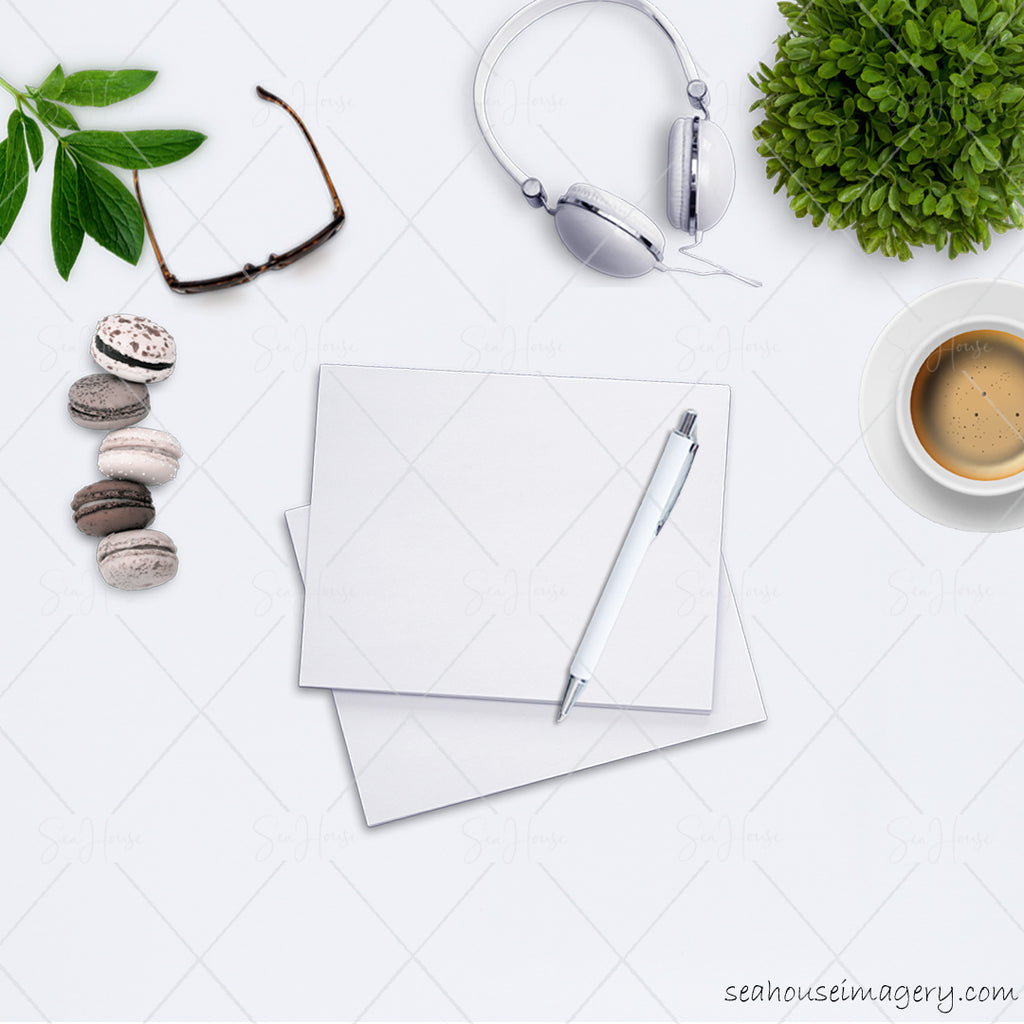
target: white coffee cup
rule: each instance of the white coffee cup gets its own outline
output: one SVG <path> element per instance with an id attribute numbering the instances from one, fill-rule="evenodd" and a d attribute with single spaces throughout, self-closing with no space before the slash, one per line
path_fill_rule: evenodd
<path id="1" fill-rule="evenodd" d="M 1024 339 L 1024 319 L 979 314 L 954 321 L 924 335 L 908 356 L 897 387 L 896 402 L 896 419 L 901 440 L 910 456 L 921 471 L 944 487 L 962 494 L 977 496 L 1000 496 L 1024 489 L 1024 469 L 1012 475 L 996 479 L 977 479 L 953 472 L 938 462 L 923 445 L 913 421 L 911 406 L 911 396 L 919 371 L 944 343 L 956 337 L 978 331 L 999 331 Z M 1024 417 L 1020 429 L 1024 448 Z M 1021 389 L 1024 396 L 1024 370 L 1022 370 Z"/>

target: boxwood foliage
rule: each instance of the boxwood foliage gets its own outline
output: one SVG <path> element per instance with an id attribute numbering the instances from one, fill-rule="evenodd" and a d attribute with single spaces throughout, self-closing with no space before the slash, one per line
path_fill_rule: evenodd
<path id="1" fill-rule="evenodd" d="M 915 246 L 930 245 L 952 257 L 989 246 L 991 233 L 1024 226 L 1020 203 L 1024 197 L 1024 5 L 1017 0 L 810 0 L 806 3 L 780 2 L 789 30 L 779 38 L 773 67 L 763 64 L 750 79 L 762 94 L 751 107 L 764 113 L 753 133 L 777 192 L 784 187 L 794 212 L 835 229 L 854 227 L 862 249 L 908 260 Z"/>

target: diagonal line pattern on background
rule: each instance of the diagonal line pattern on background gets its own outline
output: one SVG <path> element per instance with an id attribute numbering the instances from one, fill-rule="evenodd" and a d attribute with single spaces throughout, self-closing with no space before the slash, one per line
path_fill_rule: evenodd
<path id="1" fill-rule="evenodd" d="M 484 793 L 437 739 L 415 711 L 409 711 L 396 728 L 365 763 L 358 768 L 351 764 L 357 788 L 359 780 L 368 770 L 377 758 L 410 722 L 417 726 L 464 780 L 479 799 L 483 800 L 493 814 L 498 812 L 489 798 L 492 794 Z M 430 699 L 431 692 L 466 651 L 497 617 L 492 615 L 482 625 L 463 647 L 457 652 L 448 664 L 422 694 L 411 694 L 422 699 Z M 395 694 L 393 685 L 379 668 L 354 640 L 333 615 L 328 618 L 386 686 Z M 329 809 L 333 808 L 341 797 L 339 795 L 332 803 Z"/>
<path id="2" fill-rule="evenodd" d="M 705 861 L 691 876 L 665 905 L 638 938 L 623 952 L 608 938 L 604 931 L 593 921 L 547 867 L 540 863 L 538 867 L 561 893 L 568 902 L 604 942 L 618 959 L 608 972 L 588 994 L 577 1008 L 566 1020 L 571 1021 L 576 1019 L 590 1000 L 597 994 L 620 966 L 624 966 L 652 998 L 668 1015 L 673 1020 L 679 1019 L 654 990 L 649 983 L 629 961 L 629 957 L 640 944 L 679 900 L 706 868 L 709 861 Z"/>
<path id="3" fill-rule="evenodd" d="M 465 901 L 495 865 L 488 865 L 476 878 L 448 910 L 429 933 L 414 950 L 410 950 L 408 945 L 383 917 L 373 904 L 350 879 L 333 858 L 329 862 L 350 888 L 408 955 L 406 960 L 393 974 L 373 998 L 352 1020 L 358 1021 L 363 1019 L 408 964 L 415 962 L 439 990 L 467 1021 L 471 1019 L 445 987 L 426 966 L 419 957 L 420 952 Z"/>
<path id="4" fill-rule="evenodd" d="M 679 780 L 709 813 L 712 808 L 691 783 L 680 771 L 669 754 L 668 748 L 660 745 L 654 740 L 638 719 L 638 713 L 626 707 L 618 709 L 618 715 L 625 715 L 633 727 L 642 735 L 649 745 L 649 750 L 644 753 L 658 753 Z M 610 721 L 608 726 L 581 755 L 572 769 L 558 777 L 534 812 L 539 813 L 553 798 L 569 780 L 574 772 L 582 768 L 591 754 L 618 723 L 621 719 L 609 714 Z M 544 616 L 540 617 L 567 651 L 572 653 L 575 649 L 554 627 Z M 559 706 L 557 700 L 553 705 L 553 711 Z"/>
<path id="5" fill-rule="evenodd" d="M 19 265 L 27 275 L 47 298 L 53 307 L 59 311 L 67 322 L 73 322 L 73 318 L 47 287 L 43 283 L 37 275 L 8 243 L 4 249 Z"/>
<path id="6" fill-rule="evenodd" d="M 4 728 L 0 725 L 0 734 L 32 771 L 44 784 L 57 799 L 69 814 L 74 814 L 73 809 L 67 801 L 14 740 Z"/>
<path id="7" fill-rule="evenodd" d="M 205 954 L 198 954 L 133 878 L 132 878 L 119 863 L 116 868 L 187 950 L 194 960 L 178 983 L 179 986 L 197 966 L 202 966 L 212 979 L 250 1022 L 254 1021 L 253 1017 L 245 1008 L 217 975 L 209 968 L 204 959 Z M 158 1003 L 144 1020 L 151 1020 L 177 988 L 177 986 Z"/>
<path id="8" fill-rule="evenodd" d="M 154 661 L 164 674 L 168 676 L 179 690 L 197 711 L 193 716 L 174 737 L 110 812 L 115 815 L 198 720 L 205 719 L 281 807 L 287 812 L 289 808 L 263 778 L 214 724 L 206 712 L 210 705 L 247 664 L 281 623 L 285 616 L 277 619 L 201 707 L 194 701 L 174 678 L 163 664 L 142 642 L 122 618 L 118 616 L 125 629 Z"/>
<path id="9" fill-rule="evenodd" d="M 390 5 L 394 0 L 384 0 L 360 31 L 355 35 L 332 63 L 323 71 L 321 78 L 327 78 L 346 57 L 353 48 Z"/>
<path id="10" fill-rule="evenodd" d="M 964 567 L 982 548 L 1001 532 L 1000 527 L 1014 513 L 1024 500 L 1024 490 L 1013 500 L 996 522 L 990 525 L 989 532 L 985 533 L 978 542 L 968 553 L 960 564 L 960 568 Z"/>
<path id="11" fill-rule="evenodd" d="M 39 1015 L 40 1018 L 50 1024 L 52 1019 L 29 994 L 24 988 L 5 966 L 1 961 L 0 964 L 0 974 L 7 978 L 10 983 L 35 1010 Z"/>
<path id="12" fill-rule="evenodd" d="M 891 404 L 884 407 L 873 420 L 859 431 L 855 440 L 833 461 L 828 455 L 824 456 L 832 465 L 807 495 L 803 498 L 750 561 L 747 568 L 752 568 L 776 541 L 780 535 L 794 520 L 839 468 L 841 464 L 863 441 L 864 436 L 881 417 L 891 412 Z M 920 566 L 925 563 L 908 547 L 910 553 Z M 875 508 L 869 501 L 869 507 Z M 878 513 L 884 522 L 884 518 Z"/>
<path id="13" fill-rule="evenodd" d="M 354 529 L 333 554 L 324 563 L 324 569 L 329 568 L 367 523 L 371 521 L 378 510 L 411 473 L 427 487 L 466 534 L 495 566 L 499 564 L 497 560 L 476 534 L 467 526 L 431 485 L 417 467 L 417 463 L 469 402 L 475 397 L 488 381 L 490 374 L 482 374 L 479 382 L 466 396 L 411 458 L 401 448 L 379 422 L 358 400 L 352 392 L 336 374 L 331 374 L 328 379 L 342 389 L 347 397 L 376 429 L 380 435 L 406 463 L 406 468 L 367 516 Z"/>
<path id="14" fill-rule="evenodd" d="M 774 288 L 749 318 L 750 323 L 774 300 L 778 293 L 823 240 L 824 235 L 819 233 L 809 248 L 776 284 Z M 800 189 L 825 217 L 824 223 L 829 223 L 830 218 L 827 210 L 802 184 L 799 177 L 767 140 L 758 140 L 768 151 L 770 156 L 776 160 L 789 174 L 789 180 L 796 182 Z M 900 147 L 895 146 L 878 168 L 863 184 L 862 193 L 843 206 L 839 216 L 861 201 L 863 194 L 879 176 L 900 151 Z M 848 230 L 843 230 L 839 232 L 841 238 L 858 251 L 862 252 L 856 233 Z M 880 279 L 886 279 L 879 266 L 878 272 Z M 787 200 L 792 198 L 787 189 Z"/>
<path id="15" fill-rule="evenodd" d="M 190 480 L 199 473 L 203 474 L 228 503 L 240 519 L 245 522 L 282 566 L 289 567 L 289 561 L 281 552 L 278 545 L 272 543 L 253 521 L 249 515 L 228 493 L 216 478 L 206 468 L 205 463 L 189 476 Z"/>
<path id="16" fill-rule="evenodd" d="M 607 446 L 594 432 L 589 424 L 558 390 L 549 376 L 540 375 L 552 392 L 598 445 L 617 468 L 589 501 L 584 503 L 580 511 L 538 560 L 538 566 L 546 559 L 585 514 L 593 503 L 614 481 L 621 471 L 639 488 L 644 488 L 646 481 L 641 480 L 628 466 L 652 440 L 663 432 L 664 426 L 660 424 L 651 431 L 641 444 L 625 462 L 620 462 Z M 665 526 L 680 536 L 703 563 L 705 567 L 710 568 L 709 562 L 677 520 L 670 517 L 666 522 Z M 691 383 L 678 400 L 680 405 L 687 399 L 697 385 L 703 382 L 707 373 L 703 373 L 696 381 Z"/>
<path id="17" fill-rule="evenodd" d="M 75 561 L 40 520 L 2 477 L 0 477 L 0 485 L 39 530 L 52 544 L 70 565 L 75 566 Z"/>
<path id="18" fill-rule="evenodd" d="M 492 322 L 497 323 L 496 317 L 414 222 L 441 190 L 452 178 L 477 148 L 476 143 L 459 159 L 420 205 L 410 215 L 405 211 L 378 179 L 359 159 L 341 138 L 332 126 L 327 128 L 353 161 L 406 222 L 404 226 L 383 251 L 368 267 L 325 319 L 325 323 L 330 321 L 409 231 L 412 230 L 482 311 Z"/>
<path id="19" fill-rule="evenodd" d="M 846 730 L 919 815 L 923 812 L 917 803 L 865 743 L 840 712 L 922 617 L 918 615 L 902 630 L 838 705 L 834 705 L 817 686 L 780 643 L 777 638 L 756 616 L 751 617 L 795 670 L 808 684 L 832 712 L 750 807 L 749 813 L 753 812 L 767 797 L 779 782 L 797 763 L 833 720 L 837 720 Z"/>
<path id="20" fill-rule="evenodd" d="M 430 3 L 449 26 L 469 48 L 472 54 L 477 54 L 477 47 L 466 35 L 462 30 L 436 0 L 429 0 Z"/>
<path id="21" fill-rule="evenodd" d="M 1024 927 L 1010 911 L 1005 904 L 985 882 L 977 872 L 968 864 L 963 864 L 965 869 L 989 896 L 995 904 L 999 907 L 1014 926 L 1024 935 Z"/>
<path id="22" fill-rule="evenodd" d="M 1004 769 L 1024 746 L 1024 737 L 1009 752 L 962 807 L 960 813 L 965 813 Z M 965 619 L 990 649 L 1006 666 L 1019 683 L 1024 684 L 1024 677 L 1020 672 L 973 619 L 970 615 L 964 615 Z"/>
<path id="23" fill-rule="evenodd" d="M 51 891 L 70 868 L 71 864 L 65 864 L 63 868 L 56 874 L 19 917 L 8 929 L 3 936 L 0 936 L 0 945 L 4 944 L 15 930 L 22 924 L 41 901 Z"/>
<path id="24" fill-rule="evenodd" d="M 232 1001 L 249 1021 L 254 1021 L 253 1017 L 217 974 L 205 963 L 205 959 L 220 940 L 277 875 L 286 864 L 283 860 L 270 873 L 223 927 L 201 953 L 197 953 L 143 889 L 121 865 L 116 865 L 117 869 L 172 933 L 185 947 L 195 960 L 172 987 L 159 1001 L 145 1018 L 146 1022 L 150 1021 L 174 994 L 197 966 L 201 966 L 211 978 Z"/>
<path id="25" fill-rule="evenodd" d="M 5 449 L 36 413 L 50 398 L 60 385 L 61 386 L 68 376 L 67 371 L 57 379 L 40 400 L 25 416 L 8 436 L 4 442 L 0 446 L 0 454 Z"/>
<path id="26" fill-rule="evenodd" d="M 841 461 L 854 449 L 848 448 L 838 460 L 833 460 L 817 440 L 813 433 L 800 421 L 786 403 L 780 398 L 759 373 L 752 370 L 752 374 L 790 419 L 840 476 L 844 479 L 875 514 L 878 519 L 893 535 L 919 565 L 923 565 L 922 560 L 890 522 L 870 500 L 864 492 L 841 467 Z"/>
<path id="27" fill-rule="evenodd" d="M 262 44 L 257 40 L 245 25 L 230 9 L 222 0 L 217 0 L 218 4 L 256 48 L 266 59 L 281 77 L 285 77 L 285 72 L 277 63 Z"/>
<path id="28" fill-rule="evenodd" d="M 595 11 L 595 7 L 591 7 L 587 12 L 580 17 L 577 23 L 564 37 L 555 47 L 551 52 L 537 67 L 535 71 L 535 75 L 540 75 L 551 62 L 562 50 L 591 17 Z"/>
<path id="29" fill-rule="evenodd" d="M 888 893 L 841 949 L 837 953 L 829 943 L 772 876 L 755 860 L 754 865 L 784 901 L 832 956 L 831 960 L 814 979 L 815 983 L 835 964 L 840 964 L 844 970 L 856 984 L 860 984 L 857 978 L 842 959 L 844 953 L 892 899 L 917 869 L 919 865 L 912 866 Z M 874 999 L 871 1004 L 888 1020 L 893 1020 Z M 784 1021 L 795 1011 L 795 1004 L 779 1020 Z"/>
<path id="30" fill-rule="evenodd" d="M 258 396 L 250 404 L 214 447 L 206 456 L 180 484 L 163 504 L 164 509 L 201 473 L 206 477 L 271 552 L 278 561 L 287 566 L 289 562 L 284 558 L 279 550 L 256 525 L 244 510 L 234 501 L 225 489 L 206 466 L 252 413 L 264 400 L 277 383 L 286 375 L 283 369 L 275 376 Z"/>
<path id="31" fill-rule="evenodd" d="M 13 0 L 7 0 L 7 6 L 17 15 L 27 28 L 37 39 L 49 53 L 52 59 L 59 60 L 59 56 L 53 49 L 45 37 L 24 13 L 19 6 L 14 3 Z"/>
<path id="32" fill-rule="evenodd" d="M 19 670 L 11 677 L 10 681 L 4 689 L 0 691 L 0 700 L 12 689 L 15 684 L 50 644 L 67 624 L 72 617 L 69 613 L 34 652 Z"/>
<path id="33" fill-rule="evenodd" d="M 181 0 L 173 0 L 161 14 L 160 14 L 147 30 L 123 56 L 122 61 L 127 63 L 159 26 L 179 4 Z"/>
<path id="34" fill-rule="evenodd" d="M 362 770 L 367 770 L 387 747 L 403 728 L 410 719 L 411 715 L 406 715 L 371 755 L 363 766 Z M 354 766 L 351 756 L 348 751 L 347 742 L 344 736 L 344 728 L 342 728 L 342 740 L 345 745 L 349 760 L 349 764 L 352 771 L 353 779 L 352 783 L 345 786 L 326 808 L 327 813 L 332 812 L 340 802 L 349 792 L 353 784 L 358 785 Z"/>

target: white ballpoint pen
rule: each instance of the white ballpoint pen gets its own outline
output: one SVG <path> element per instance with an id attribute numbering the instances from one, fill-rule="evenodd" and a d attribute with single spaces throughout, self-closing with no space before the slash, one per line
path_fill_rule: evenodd
<path id="1" fill-rule="evenodd" d="M 698 445 L 696 438 L 696 412 L 691 409 L 685 412 L 679 427 L 670 434 L 656 468 L 621 548 L 571 664 L 568 681 L 556 722 L 561 722 L 573 707 L 587 681 L 591 678 L 649 546 L 665 524 L 688 476 Z"/>

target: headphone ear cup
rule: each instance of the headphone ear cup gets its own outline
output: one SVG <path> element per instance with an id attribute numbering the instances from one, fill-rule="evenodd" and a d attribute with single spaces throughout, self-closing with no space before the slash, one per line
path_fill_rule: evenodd
<path id="1" fill-rule="evenodd" d="M 667 181 L 667 217 L 670 224 L 675 228 L 690 232 L 690 156 L 692 145 L 693 118 L 685 117 L 676 120 L 671 127 L 668 144 Z"/>
<path id="2" fill-rule="evenodd" d="M 571 186 L 556 204 L 555 227 L 564 244 L 575 257 L 595 270 L 617 277 L 636 277 L 648 272 L 663 258 L 665 239 L 657 225 L 639 209 L 620 197 L 588 184 L 578 183 Z"/>
<path id="3" fill-rule="evenodd" d="M 736 173 L 734 156 L 725 134 L 718 125 L 702 117 L 697 132 L 697 184 L 695 194 L 695 226 L 697 231 L 708 230 L 720 221 L 729 206 L 734 190 Z"/>

